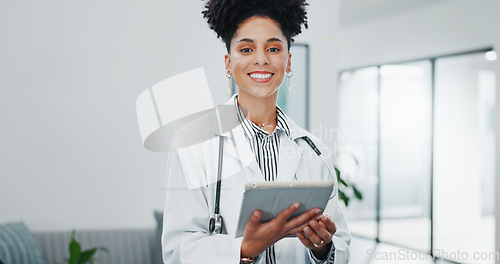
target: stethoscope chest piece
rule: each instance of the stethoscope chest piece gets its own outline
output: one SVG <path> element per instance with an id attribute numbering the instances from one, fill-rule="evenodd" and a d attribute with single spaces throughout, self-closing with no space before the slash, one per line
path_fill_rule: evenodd
<path id="1" fill-rule="evenodd" d="M 209 230 L 211 234 L 221 234 L 223 229 L 223 218 L 219 214 L 215 214 L 213 218 L 210 219 L 209 226 Z"/>

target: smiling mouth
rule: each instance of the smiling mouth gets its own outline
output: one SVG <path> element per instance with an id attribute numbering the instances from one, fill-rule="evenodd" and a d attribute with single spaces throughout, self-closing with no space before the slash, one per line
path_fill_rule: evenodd
<path id="1" fill-rule="evenodd" d="M 275 73 L 263 72 L 253 72 L 248 74 L 253 80 L 260 83 L 267 82 L 269 81 L 274 74 Z"/>
<path id="2" fill-rule="evenodd" d="M 257 79 L 267 79 L 271 77 L 272 77 L 273 74 L 271 73 L 264 73 L 266 74 L 260 73 L 251 73 L 248 75 L 252 78 Z"/>

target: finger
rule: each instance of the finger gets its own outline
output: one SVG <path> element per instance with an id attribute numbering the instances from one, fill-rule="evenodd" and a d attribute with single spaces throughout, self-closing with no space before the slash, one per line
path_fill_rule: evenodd
<path id="1" fill-rule="evenodd" d="M 286 223 L 285 227 L 287 230 L 291 230 L 297 227 L 305 225 L 311 219 L 312 219 L 321 213 L 321 209 L 317 208 L 314 208 L 290 220 Z"/>
<path id="2" fill-rule="evenodd" d="M 326 241 L 325 241 L 319 236 L 308 226 L 306 226 L 303 230 L 304 233 L 309 240 L 314 244 L 318 245 L 322 245 L 327 244 Z"/>
<path id="3" fill-rule="evenodd" d="M 320 222 L 314 221 L 314 220 L 309 222 L 309 225 L 320 238 L 326 243 L 330 243 L 332 239 L 332 235 L 326 227 L 325 225 Z"/>
<path id="4" fill-rule="evenodd" d="M 330 215 L 326 214 L 327 213 L 323 214 L 320 220 L 320 224 L 321 222 L 328 230 L 332 235 L 336 233 L 336 226 L 335 224 L 329 216 Z"/>
<path id="5" fill-rule="evenodd" d="M 321 215 L 319 214 L 315 214 L 304 223 L 294 228 L 289 231 L 290 234 L 294 234 L 298 232 L 302 232 L 303 228 L 309 224 L 309 221 L 316 220 L 314 221 L 319 221 L 321 219 Z"/>
<path id="6" fill-rule="evenodd" d="M 310 240 L 300 231 L 301 232 L 297 232 L 296 235 L 297 237 L 305 247 L 309 248 L 313 248 L 314 246 Z"/>
<path id="7" fill-rule="evenodd" d="M 286 209 L 281 212 L 277 217 L 272 220 L 273 221 L 282 223 L 287 221 L 295 211 L 299 208 L 301 204 L 299 202 L 295 202 L 297 203 L 294 203 Z"/>
<path id="8" fill-rule="evenodd" d="M 260 211 L 255 209 L 250 217 L 249 221 L 247 222 L 247 226 L 252 228 L 256 228 L 260 223 L 260 222 L 262 215 Z"/>

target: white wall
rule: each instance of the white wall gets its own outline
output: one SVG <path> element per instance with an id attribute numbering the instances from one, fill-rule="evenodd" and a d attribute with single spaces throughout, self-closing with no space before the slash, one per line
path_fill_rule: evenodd
<path id="1" fill-rule="evenodd" d="M 139 93 L 155 82 L 165 77 L 165 69 L 169 62 L 164 50 L 171 40 L 164 32 L 169 25 L 165 19 L 167 4 L 162 1 L 149 1 L 147 5 L 139 2 L 107 1 L 73 1 L 49 0 L 45 1 L 0 1 L 0 8 L 0 108 L 1 125 L 0 134 L 0 223 L 17 220 L 24 220 L 30 228 L 35 230 L 58 229 L 112 228 L 154 226 L 153 208 L 163 208 L 163 187 L 164 155 L 148 152 L 142 148 L 135 112 L 135 99 Z"/>
<path id="2" fill-rule="evenodd" d="M 497 54 L 500 48 L 500 19 L 498 15 L 500 11 L 500 1 L 494 0 L 458 0 L 437 4 L 400 14 L 341 29 L 339 39 L 339 69 L 346 69 L 422 58 L 490 47 L 496 48 Z M 500 132 L 497 128 L 496 159 L 496 190 L 500 190 Z M 500 252 L 500 203 L 496 202 L 496 252 Z M 496 126 L 500 129 L 500 107 L 497 107 Z M 498 59 L 496 65 L 496 75 L 500 77 L 500 64 Z M 500 192 L 497 191 L 495 200 L 500 202 Z M 497 102 L 500 102 L 500 92 L 497 93 Z M 497 91 L 499 90 L 499 82 L 497 82 Z"/>
<path id="3" fill-rule="evenodd" d="M 310 6 L 308 10 L 309 28 L 296 38 L 296 42 L 307 43 L 310 47 L 310 111 L 309 118 L 310 130 L 327 144 L 333 148 L 334 138 L 328 137 L 328 131 L 335 129 L 336 119 L 336 107 L 335 100 L 337 93 L 337 82 L 338 76 L 337 72 L 338 66 L 338 45 L 334 38 L 338 35 L 339 15 L 339 1 L 310 0 Z M 292 55 L 292 64 L 293 62 L 293 53 Z"/>
<path id="4" fill-rule="evenodd" d="M 223 44 L 208 27 L 201 14 L 203 1 L 149 1 L 145 3 L 137 1 L 70 1 L 56 0 L 38 1 L 0 1 L 0 113 L 0 223 L 23 219 L 32 230 L 147 227 L 154 226 L 153 209 L 162 209 L 164 196 L 163 183 L 165 155 L 149 152 L 142 147 L 135 114 L 135 100 L 139 93 L 157 81 L 195 67 L 204 66 L 215 102 L 222 103 L 228 98 L 223 59 L 225 49 Z M 336 35 L 338 7 L 334 1 L 311 0 L 309 12 L 310 28 L 296 41 L 311 44 L 311 123 L 313 128 L 322 123 L 333 125 L 334 106 L 323 102 L 331 102 L 335 94 L 336 72 L 336 44 L 328 37 Z"/>

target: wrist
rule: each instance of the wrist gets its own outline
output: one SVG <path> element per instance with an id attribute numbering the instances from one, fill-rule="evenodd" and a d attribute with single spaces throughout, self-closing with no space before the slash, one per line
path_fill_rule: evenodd
<path id="1" fill-rule="evenodd" d="M 246 241 L 244 239 L 241 244 L 240 251 L 240 258 L 255 258 L 258 254 L 256 255 L 251 253 L 252 251 L 249 246 L 248 243 L 244 242 Z"/>
<path id="2" fill-rule="evenodd" d="M 257 258 L 243 257 L 241 257 L 240 260 L 240 264 L 252 264 L 256 262 Z"/>
<path id="3" fill-rule="evenodd" d="M 256 258 L 251 256 L 247 253 L 246 252 L 246 246 L 245 248 L 243 241 L 240 250 L 240 264 L 250 264 L 255 263 L 256 259 Z"/>
<path id="4" fill-rule="evenodd" d="M 328 253 L 330 252 L 333 242 L 331 242 L 327 244 L 320 248 L 317 248 L 311 249 L 311 251 L 315 257 L 319 260 L 324 260 L 328 257 Z"/>

